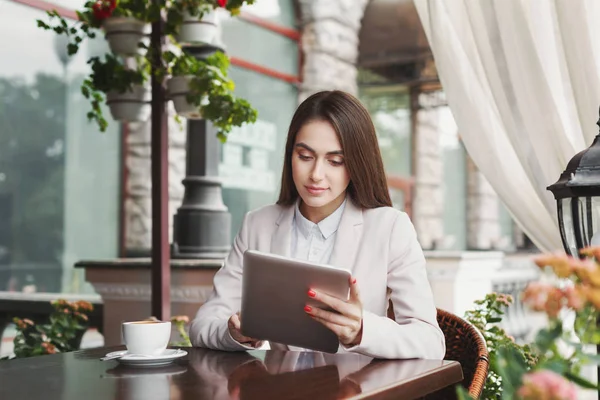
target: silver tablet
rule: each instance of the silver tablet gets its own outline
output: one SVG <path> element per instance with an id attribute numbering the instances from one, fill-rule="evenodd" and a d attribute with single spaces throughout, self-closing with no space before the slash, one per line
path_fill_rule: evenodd
<path id="1" fill-rule="evenodd" d="M 339 341 L 336 335 L 320 323 L 312 319 L 304 310 L 306 304 L 319 306 L 316 301 L 307 296 L 308 290 L 312 288 L 345 300 L 349 298 L 349 287 L 350 271 L 338 268 L 251 250 L 244 252 L 241 316 L 241 332 L 244 336 L 325 352 L 334 353 L 338 351 Z M 319 307 L 324 308 L 322 302 Z"/>

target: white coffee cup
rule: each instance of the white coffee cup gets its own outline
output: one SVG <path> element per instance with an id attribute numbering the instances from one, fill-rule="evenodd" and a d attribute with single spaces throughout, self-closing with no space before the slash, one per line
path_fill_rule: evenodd
<path id="1" fill-rule="evenodd" d="M 171 334 L 171 321 L 133 321 L 122 323 L 122 331 L 123 339 L 127 348 L 128 353 L 153 356 L 162 354 L 167 349 Z"/>

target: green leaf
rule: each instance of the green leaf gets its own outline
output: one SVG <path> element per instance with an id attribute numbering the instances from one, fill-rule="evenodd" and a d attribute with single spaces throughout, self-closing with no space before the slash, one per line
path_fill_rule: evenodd
<path id="1" fill-rule="evenodd" d="M 597 365 L 600 365 L 600 355 L 596 354 L 592 354 L 583 352 L 578 352 L 578 355 L 586 361 L 588 361 Z"/>
<path id="2" fill-rule="evenodd" d="M 67 45 L 68 55 L 71 56 L 77 53 L 79 48 L 77 44 L 70 43 Z"/>
<path id="3" fill-rule="evenodd" d="M 561 375 L 567 372 L 569 368 L 569 364 L 564 360 L 553 360 L 546 362 L 542 362 L 537 365 L 537 369 L 543 369 L 550 370 L 557 373 L 557 374 L 561 374 Z"/>
<path id="4" fill-rule="evenodd" d="M 576 375 L 570 372 L 566 372 L 564 375 L 565 377 L 575 383 L 579 386 L 583 388 L 590 389 L 596 389 L 594 390 L 600 389 L 600 386 L 599 386 L 588 380 L 578 375 Z"/>
<path id="5" fill-rule="evenodd" d="M 492 362 L 492 370 L 502 377 L 502 384 L 503 394 L 508 398 L 512 398 L 522 383 L 522 377 L 527 372 L 528 368 L 520 349 L 512 346 L 501 346 L 498 349 L 496 358 Z"/>
<path id="6" fill-rule="evenodd" d="M 474 399 L 464 387 L 460 385 L 456 385 L 456 391 L 457 399 L 460 400 L 469 400 Z"/>
<path id="7" fill-rule="evenodd" d="M 540 330 L 536 336 L 535 342 L 539 350 L 542 354 L 546 352 L 556 341 L 560 337 L 562 333 L 562 324 L 554 322 L 554 325 L 549 328 Z"/>

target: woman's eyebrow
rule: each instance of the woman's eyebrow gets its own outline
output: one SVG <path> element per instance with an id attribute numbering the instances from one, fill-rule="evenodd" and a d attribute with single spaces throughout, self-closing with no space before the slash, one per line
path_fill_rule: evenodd
<path id="1" fill-rule="evenodd" d="M 295 144 L 295 147 L 299 147 L 311 152 L 313 153 L 313 154 L 317 152 L 309 146 L 302 142 Z M 343 157 L 343 151 L 341 150 L 334 150 L 336 151 L 331 151 L 326 153 L 326 155 L 342 155 Z"/>

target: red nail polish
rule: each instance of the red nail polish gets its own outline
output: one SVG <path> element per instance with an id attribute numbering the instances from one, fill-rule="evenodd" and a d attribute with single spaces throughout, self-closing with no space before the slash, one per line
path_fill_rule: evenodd
<path id="1" fill-rule="evenodd" d="M 311 290 L 308 291 L 308 296 L 313 297 L 313 298 L 316 297 L 316 292 L 311 289 Z"/>
<path id="2" fill-rule="evenodd" d="M 307 304 L 304 308 L 304 309 L 306 312 L 310 312 L 312 311 L 312 307 L 308 306 Z"/>
<path id="3" fill-rule="evenodd" d="M 356 284 L 357 280 L 356 278 L 355 278 L 352 283 L 352 284 Z"/>

